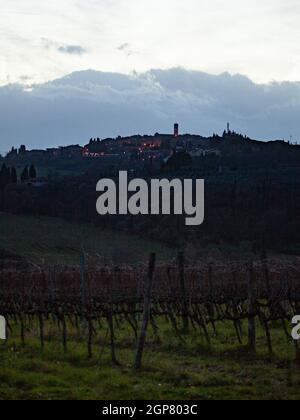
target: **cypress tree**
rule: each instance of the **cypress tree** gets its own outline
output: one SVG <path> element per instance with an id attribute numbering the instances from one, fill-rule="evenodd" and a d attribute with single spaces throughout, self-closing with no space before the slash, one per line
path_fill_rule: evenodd
<path id="1" fill-rule="evenodd" d="M 29 175 L 28 166 L 26 166 L 22 172 L 21 176 L 21 180 L 23 183 L 29 180 Z"/>
<path id="2" fill-rule="evenodd" d="M 37 173 L 36 169 L 34 165 L 31 165 L 29 171 L 29 178 L 32 179 L 36 179 L 37 177 Z"/>
<path id="3" fill-rule="evenodd" d="M 15 167 L 12 167 L 11 169 L 10 178 L 12 183 L 16 184 L 18 181 L 17 171 L 16 171 Z"/>

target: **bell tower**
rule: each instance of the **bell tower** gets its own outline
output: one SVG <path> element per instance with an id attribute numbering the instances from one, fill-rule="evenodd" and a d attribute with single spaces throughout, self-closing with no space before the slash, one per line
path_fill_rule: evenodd
<path id="1" fill-rule="evenodd" d="M 180 124 L 176 123 L 174 125 L 174 136 L 175 138 L 179 137 L 179 125 Z"/>

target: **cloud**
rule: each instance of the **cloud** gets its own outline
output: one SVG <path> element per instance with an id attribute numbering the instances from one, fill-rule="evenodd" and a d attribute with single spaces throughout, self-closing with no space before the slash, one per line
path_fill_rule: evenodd
<path id="1" fill-rule="evenodd" d="M 32 82 L 33 77 L 28 75 L 21 75 L 20 78 L 21 82 L 25 84 L 30 82 L 31 80 Z"/>
<path id="2" fill-rule="evenodd" d="M 80 56 L 88 52 L 87 51 L 87 50 L 81 46 L 77 45 L 65 45 L 58 47 L 58 51 L 62 53 L 72 55 L 76 55 Z"/>
<path id="3" fill-rule="evenodd" d="M 2 151 L 24 143 L 33 148 L 56 146 L 64 144 L 79 143 L 83 144 L 91 137 L 105 137 L 136 134 L 153 134 L 157 132 L 171 132 L 173 123 L 179 121 L 181 132 L 196 133 L 207 136 L 215 132 L 222 133 L 229 120 L 234 130 L 262 140 L 289 138 L 292 134 L 294 141 L 300 140 L 299 116 L 300 112 L 300 82 L 291 82 L 256 84 L 245 76 L 226 73 L 216 75 L 179 68 L 166 70 L 156 70 L 128 75 L 93 71 L 76 72 L 64 77 L 45 84 L 35 85 L 29 90 L 20 85 L 10 85 L 0 88 L 0 124 L 1 128 L 0 147 Z"/>
<path id="4" fill-rule="evenodd" d="M 125 43 L 121 44 L 121 45 L 117 47 L 117 50 L 122 51 L 126 50 L 131 46 L 127 43 Z"/>
<path id="5" fill-rule="evenodd" d="M 129 57 L 135 54 L 137 54 L 137 52 L 132 50 L 131 47 L 132 46 L 128 43 L 124 43 L 122 44 L 116 48 L 119 52 L 125 53 L 126 56 Z"/>
<path id="6" fill-rule="evenodd" d="M 61 44 L 55 41 L 46 38 L 42 38 L 41 41 L 42 45 L 44 49 L 48 50 L 52 49 L 61 53 L 71 55 L 76 55 L 80 56 L 88 52 L 87 49 L 79 45 L 63 44 Z"/>

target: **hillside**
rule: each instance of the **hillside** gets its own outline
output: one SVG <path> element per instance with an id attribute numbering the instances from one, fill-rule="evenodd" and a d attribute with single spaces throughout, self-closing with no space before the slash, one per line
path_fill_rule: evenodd
<path id="1" fill-rule="evenodd" d="M 172 253 L 169 249 L 156 242 L 144 240 L 132 235 L 94 227 L 86 224 L 76 224 L 53 218 L 22 216 L 18 216 L 2 213 L 0 213 L 0 230 L 1 234 L 0 259 L 23 259 L 36 263 L 67 264 L 78 264 L 80 257 L 82 247 L 89 256 L 101 259 L 115 260 L 122 263 L 131 263 L 142 262 L 146 260 L 150 252 L 154 250 L 158 250 L 162 259 L 169 259 Z"/>

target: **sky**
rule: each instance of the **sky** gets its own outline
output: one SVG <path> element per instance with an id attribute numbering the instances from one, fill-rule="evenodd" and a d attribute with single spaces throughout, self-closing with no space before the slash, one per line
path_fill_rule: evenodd
<path id="1" fill-rule="evenodd" d="M 0 0 L 0 49 L 1 53 L 0 70 L 0 85 L 17 82 L 30 84 L 52 80 L 77 70 L 91 69 L 121 73 L 144 72 L 153 68 L 166 69 L 180 66 L 192 70 L 198 70 L 214 74 L 225 72 L 244 74 L 259 83 L 285 80 L 294 81 L 300 79 L 300 24 L 300 0 L 124 0 L 52 0 L 48 1 L 32 0 Z"/>
<path id="2" fill-rule="evenodd" d="M 77 143 L 83 144 L 91 137 L 105 137 L 140 133 L 171 132 L 174 121 L 180 123 L 181 131 L 206 135 L 216 132 L 221 133 L 229 120 L 235 130 L 259 139 L 291 139 L 300 143 L 300 4 L 299 0 L 54 0 L 48 2 L 39 0 L 0 0 L 0 153 L 23 143 L 32 148 L 46 147 Z"/>
<path id="3" fill-rule="evenodd" d="M 140 134 L 171 133 L 175 122 L 180 123 L 180 132 L 209 136 L 215 133 L 222 134 L 228 122 L 235 131 L 246 134 L 255 139 L 268 140 L 285 139 L 300 142 L 300 82 L 274 82 L 270 84 L 256 84 L 245 76 L 225 74 L 217 75 L 196 71 L 189 71 L 183 68 L 174 68 L 167 70 L 155 70 L 129 75 L 118 73 L 87 71 L 76 72 L 59 79 L 27 89 L 20 85 L 11 85 L 0 87 L 0 151 L 6 151 L 12 146 L 26 145 L 30 148 L 43 148 L 71 144 L 86 144 L 92 136 L 102 138 Z"/>

